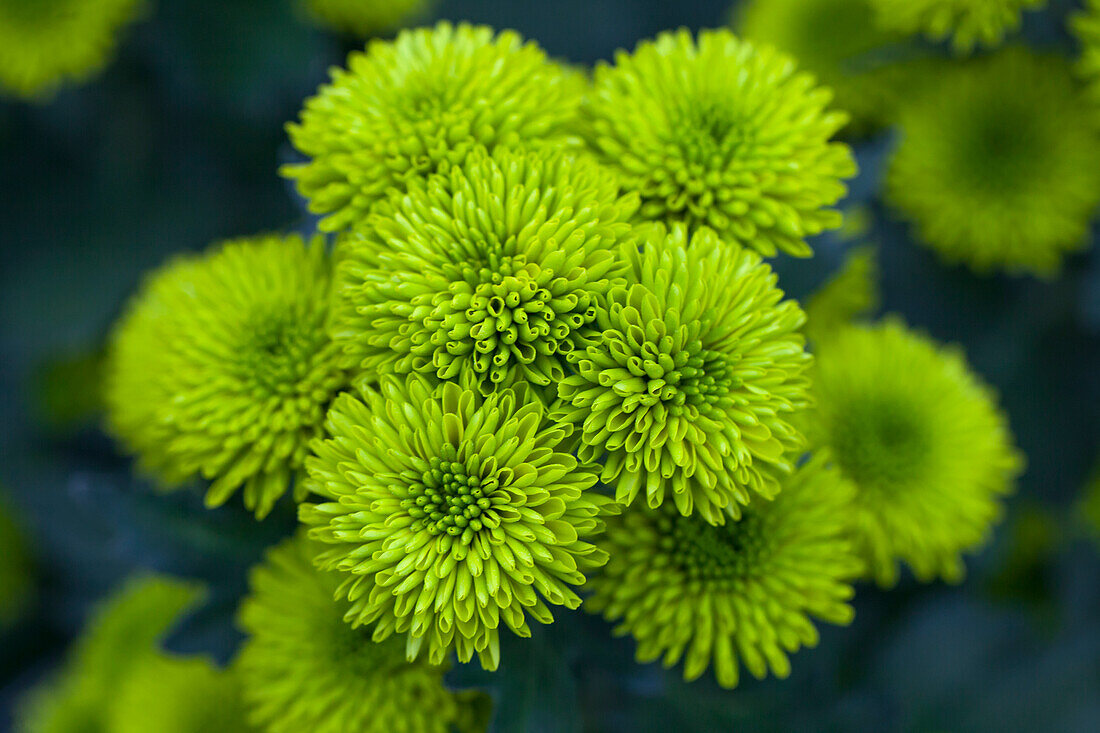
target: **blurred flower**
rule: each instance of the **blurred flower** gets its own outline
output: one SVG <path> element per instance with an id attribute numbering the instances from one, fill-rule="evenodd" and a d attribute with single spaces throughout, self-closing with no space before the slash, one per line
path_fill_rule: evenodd
<path id="1" fill-rule="evenodd" d="M 434 27 L 403 32 L 393 41 L 371 41 L 365 53 L 353 53 L 348 60 L 349 69 L 333 70 L 332 82 L 306 103 L 300 123 L 287 126 L 292 142 L 311 161 L 282 167 L 282 174 L 294 180 L 314 213 L 328 215 L 319 225 L 323 231 L 339 231 L 355 224 L 392 188 L 403 191 L 411 181 L 462 162 L 470 151 L 480 145 L 490 148 L 548 142 L 563 145 L 570 143 L 566 128 L 573 123 L 584 87 L 583 77 L 548 60 L 542 49 L 509 30 L 495 35 L 491 28 L 441 23 Z"/>
<path id="2" fill-rule="evenodd" d="M 1100 0 L 1085 0 L 1085 9 L 1071 16 L 1070 27 L 1080 44 L 1081 54 L 1077 64 L 1077 71 L 1087 84 L 1087 94 L 1092 103 L 1100 102 Z"/>
<path id="3" fill-rule="evenodd" d="M 850 542 L 847 523 L 853 488 L 820 456 L 816 456 L 782 480 L 782 489 L 774 501 L 754 501 L 739 520 L 715 527 L 696 517 L 684 517 L 666 504 L 655 510 L 643 507 L 630 508 L 619 517 L 609 518 L 607 533 L 598 543 L 611 555 L 608 564 L 587 584 L 593 593 L 584 606 L 617 624 L 615 632 L 635 637 L 639 663 L 662 659 L 667 668 L 684 658 L 684 679 L 695 680 L 713 663 L 719 685 L 736 687 L 742 663 L 758 679 L 769 672 L 785 678 L 790 670 L 788 654 L 817 643 L 818 635 L 811 618 L 844 625 L 853 619 L 851 582 L 862 568 Z"/>
<path id="4" fill-rule="evenodd" d="M 31 99 L 47 96 L 63 83 L 83 81 L 103 69 L 114 53 L 115 39 L 121 27 L 135 19 L 145 4 L 140 0 L 0 0 L 0 89 L 20 97 Z"/>
<path id="5" fill-rule="evenodd" d="M 1066 253 L 1086 247 L 1089 222 L 1100 199 L 1100 139 L 1093 130 L 1088 111 L 1074 85 L 1068 65 L 1060 58 L 1039 56 L 1018 47 L 967 63 L 941 67 L 937 83 L 929 84 L 900 109 L 901 140 L 890 164 L 886 196 L 900 212 L 915 223 L 919 236 L 949 262 L 963 262 L 982 274 L 993 269 L 1051 275 L 1057 272 Z"/>
<path id="6" fill-rule="evenodd" d="M 899 559 L 910 565 L 919 580 L 928 581 L 938 575 L 951 582 L 960 580 L 964 572 L 961 554 L 979 547 L 1002 512 L 1000 498 L 1009 491 L 1024 462 L 1012 444 L 1006 417 L 999 411 L 993 391 L 971 372 L 961 352 L 940 346 L 891 319 L 878 326 L 846 328 L 817 344 L 813 382 L 816 407 L 809 417 L 808 436 L 812 444 L 830 446 L 843 473 L 857 486 L 854 532 L 872 578 L 885 587 L 897 582 Z"/>
<path id="7" fill-rule="evenodd" d="M 751 0 L 738 7 L 737 27 L 745 38 L 756 43 L 773 45 L 796 58 L 800 68 L 814 74 L 835 92 L 834 106 L 850 114 L 851 120 L 844 131 L 857 134 L 864 133 L 887 122 L 890 88 L 882 83 L 889 76 L 886 67 L 892 62 L 890 48 L 901 37 L 897 34 L 881 29 L 867 0 Z"/>
<path id="8" fill-rule="evenodd" d="M 641 251 L 633 245 L 625 252 L 633 270 L 629 285 L 614 286 L 598 309 L 596 323 L 603 337 L 584 349 L 568 354 L 576 370 L 561 382 L 555 419 L 577 425 L 581 432 L 580 459 L 592 462 L 604 459 L 601 480 L 615 487 L 617 501 L 628 504 L 642 491 L 652 508 L 669 498 L 683 515 L 699 512 L 705 521 L 718 524 L 757 494 L 770 498 L 778 488 L 768 468 L 789 469 L 787 451 L 800 445 L 802 437 L 787 421 L 791 413 L 806 404 L 808 383 L 803 374 L 810 361 L 798 331 L 805 317 L 795 301 L 784 301 L 773 271 L 752 251 L 721 243 L 711 230 L 701 227 L 688 242 L 685 226 L 677 225 L 668 233 L 655 226 Z"/>
<path id="9" fill-rule="evenodd" d="M 711 226 L 725 240 L 756 249 L 767 257 L 782 251 L 802 257 L 812 253 L 804 238 L 840 225 L 840 213 L 828 208 L 846 193 L 842 179 L 855 175 L 856 167 L 848 146 L 828 141 L 847 121 L 845 113 L 826 110 L 832 92 L 815 84 L 811 75 L 798 72 L 794 60 L 771 49 L 742 42 L 725 30 L 700 32 L 697 43 L 687 30 L 660 34 L 656 40 L 640 43 L 633 54 L 618 53 L 615 66 L 597 65 L 594 88 L 585 105 L 584 125 L 590 145 L 601 161 L 621 174 L 625 188 L 642 195 L 641 219 Z"/>
<path id="10" fill-rule="evenodd" d="M 475 702 L 485 709 L 485 697 L 451 693 L 443 684 L 446 667 L 405 661 L 405 645 L 394 637 L 375 644 L 367 627 L 354 628 L 343 620 L 349 603 L 335 600 L 340 576 L 313 568 L 312 559 L 321 549 L 303 538 L 289 540 L 270 551 L 264 563 L 251 571 L 251 594 L 245 599 L 240 612 L 240 625 L 249 635 L 237 662 L 254 720 L 270 733 L 342 733 L 346 731 L 388 733 L 392 731 L 449 733 L 452 729 L 478 730 L 462 724 L 474 718 Z"/>
<path id="11" fill-rule="evenodd" d="M 869 247 L 860 247 L 849 252 L 841 269 L 808 299 L 806 306 L 807 321 L 804 332 L 811 343 L 824 339 L 858 319 L 868 316 L 878 309 L 880 300 L 877 263 L 874 250 Z"/>
<path id="12" fill-rule="evenodd" d="M 337 398 L 325 424 L 332 438 L 314 443 L 315 455 L 307 460 L 313 491 L 328 501 L 301 505 L 300 518 L 311 527 L 310 537 L 332 546 L 317 557 L 319 567 L 341 573 L 340 596 L 352 601 L 346 618 L 355 625 L 375 623 L 373 638 L 381 642 L 394 633 L 407 634 L 406 655 L 411 662 L 426 647 L 430 663 L 442 664 L 453 647 L 463 663 L 476 651 L 485 669 L 496 669 L 499 662 L 498 626 L 502 622 L 521 637 L 530 635 L 526 615 L 546 624 L 553 620 L 548 604 L 576 608 L 581 601 L 571 587 L 585 582 L 584 572 L 603 563 L 607 557 L 586 540 L 603 527 L 598 515 L 608 500 L 588 490 L 597 482 L 597 468 L 578 462 L 571 453 L 570 429 L 547 422 L 544 406 L 522 385 L 484 397 L 451 381 L 437 389 L 425 378 L 415 374 L 405 379 L 383 375 L 378 391 L 363 386 L 361 400 L 347 393 Z"/>
<path id="13" fill-rule="evenodd" d="M 303 4 L 311 16 L 319 23 L 339 31 L 344 31 L 363 37 L 392 30 L 414 18 L 423 14 L 433 4 L 431 0 L 303 0 Z"/>
<path id="14" fill-rule="evenodd" d="M 2 496 L 0 496 L 0 631 L 18 619 L 25 608 L 32 592 L 32 582 L 31 561 L 23 534 L 10 514 Z"/>
<path id="15" fill-rule="evenodd" d="M 166 578 L 149 577 L 131 580 L 96 611 L 57 675 L 28 694 L 17 711 L 16 730 L 20 733 L 72 733 L 76 731 L 111 731 L 107 726 L 110 704 L 116 698 L 120 686 L 143 661 L 157 654 L 158 643 L 185 610 L 196 602 L 200 592 L 191 585 Z"/>
<path id="16" fill-rule="evenodd" d="M 1077 516 L 1081 520 L 1088 535 L 1100 542 L 1100 464 L 1099 464 L 1088 481 L 1077 504 Z"/>
<path id="17" fill-rule="evenodd" d="M 392 198 L 367 219 L 365 226 L 341 240 L 332 332 L 356 366 L 368 374 L 422 372 L 443 379 L 470 379 L 486 392 L 522 379 L 544 387 L 563 379 L 564 355 L 584 345 L 595 316 L 595 303 L 610 287 L 609 278 L 626 270 L 616 255 L 616 246 L 631 229 L 626 222 L 637 208 L 636 197 L 620 198 L 617 177 L 592 163 L 560 154 L 542 156 L 502 150 L 490 155 L 478 151 L 460 165 L 425 182 L 410 181 L 407 194 Z"/>
<path id="18" fill-rule="evenodd" d="M 346 380 L 337 363 L 337 349 L 323 329 L 328 313 L 331 268 L 320 237 L 307 247 L 300 237 L 270 235 L 226 242 L 199 256 L 180 257 L 154 274 L 133 301 L 113 334 L 106 372 L 106 397 L 110 429 L 135 454 L 141 467 L 172 487 L 199 475 L 213 481 L 205 497 L 209 506 L 221 505 L 243 484 L 244 504 L 262 518 L 300 472 L 310 439 L 320 432 L 327 405 Z"/>
<path id="19" fill-rule="evenodd" d="M 1022 11 L 1038 8 L 1046 4 L 1046 0 L 868 0 L 876 12 L 879 23 L 883 28 L 907 34 L 923 34 L 935 40 L 940 40 L 950 37 L 956 53 L 970 52 L 975 45 L 993 46 L 1001 42 L 1005 34 L 1020 27 Z"/>

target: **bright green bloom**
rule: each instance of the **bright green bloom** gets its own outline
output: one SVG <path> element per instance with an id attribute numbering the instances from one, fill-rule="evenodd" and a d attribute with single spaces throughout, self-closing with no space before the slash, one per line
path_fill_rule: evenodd
<path id="1" fill-rule="evenodd" d="M 878 268 L 874 250 L 870 248 L 856 248 L 849 253 L 840 271 L 811 296 L 806 305 L 807 322 L 804 330 L 810 343 L 822 340 L 854 321 L 869 315 L 879 308 Z"/>
<path id="2" fill-rule="evenodd" d="M 208 659 L 200 657 L 180 657 L 163 654 L 146 656 L 136 663 L 114 691 L 108 705 L 107 722 L 103 733 L 246 733 L 254 729 L 249 725 L 237 678 L 233 673 L 216 668 Z"/>
<path id="3" fill-rule="evenodd" d="M 809 417 L 808 435 L 812 444 L 830 446 L 843 473 L 857 486 L 854 533 L 870 574 L 882 586 L 897 582 L 899 560 L 908 564 L 920 580 L 927 581 L 938 575 L 949 581 L 959 581 L 964 571 L 961 554 L 982 544 L 1001 512 L 1001 497 L 1010 491 L 1023 459 L 1013 446 L 1007 420 L 997 407 L 995 395 L 969 368 L 961 352 L 941 346 L 891 320 L 878 326 L 848 328 L 817 344 L 813 382 L 816 407 Z"/>
<path id="4" fill-rule="evenodd" d="M 1072 15 L 1069 26 L 1081 45 L 1081 53 L 1076 69 L 1079 75 L 1087 84 L 1087 94 L 1092 103 L 1100 102 L 1100 0 L 1086 0 L 1086 10 Z"/>
<path id="5" fill-rule="evenodd" d="M 496 35 L 487 27 L 441 23 L 433 28 L 404 31 L 393 41 L 371 41 L 365 53 L 353 53 L 348 60 L 349 69 L 334 70 L 331 83 L 305 104 L 300 123 L 287 126 L 292 142 L 311 161 L 282 168 L 283 175 L 295 179 L 312 212 L 329 215 L 319 224 L 323 231 L 339 231 L 354 225 L 392 188 L 403 191 L 410 181 L 462 162 L 474 148 L 548 143 L 570 145 L 567 127 L 573 124 L 584 87 L 582 77 L 550 61 L 537 43 L 524 41 L 516 32 L 505 31 Z"/>
<path id="6" fill-rule="evenodd" d="M 584 118 L 588 142 L 601 161 L 621 174 L 625 188 L 642 196 L 641 219 L 685 223 L 692 229 L 707 224 L 725 240 L 753 248 L 769 257 L 779 250 L 802 257 L 812 253 L 804 238 L 840 225 L 840 213 L 828 208 L 846 193 L 842 180 L 855 174 L 856 166 L 848 146 L 828 141 L 848 121 L 845 113 L 827 110 L 832 92 L 816 85 L 811 75 L 799 72 L 793 60 L 769 47 L 755 47 L 724 30 L 700 32 L 697 43 L 687 31 L 665 33 L 638 45 L 633 54 L 617 53 L 615 66 L 597 65 L 594 90 L 586 101 Z"/>
<path id="7" fill-rule="evenodd" d="M 752 0 L 739 6 L 737 26 L 744 38 L 753 42 L 771 44 L 796 58 L 800 68 L 813 73 L 836 93 L 834 106 L 850 114 L 852 119 L 846 131 L 864 132 L 885 123 L 884 114 L 888 108 L 889 90 L 882 86 L 883 71 L 890 59 L 890 46 L 898 41 L 899 35 L 881 29 L 867 0 Z"/>
<path id="8" fill-rule="evenodd" d="M 592 462 L 604 459 L 601 480 L 615 487 L 617 501 L 628 504 L 642 491 L 652 508 L 669 498 L 684 516 L 697 510 L 706 522 L 721 524 L 727 511 L 735 517 L 755 493 L 769 499 L 779 489 L 770 469 L 789 470 L 787 452 L 801 445 L 801 436 L 788 422 L 791 413 L 806 404 L 808 383 L 803 374 L 810 362 L 799 331 L 805 317 L 795 301 L 784 301 L 773 271 L 752 251 L 721 243 L 710 229 L 700 228 L 689 242 L 682 224 L 668 233 L 656 226 L 641 250 L 632 246 L 626 253 L 633 271 L 630 284 L 615 286 L 597 310 L 596 323 L 603 336 L 587 348 L 568 354 L 576 370 L 559 385 L 560 402 L 555 418 L 580 427 L 579 458 Z"/>
<path id="9" fill-rule="evenodd" d="M 21 706 L 17 729 L 21 733 L 73 733 L 77 731 L 107 731 L 108 709 L 118 692 L 119 687 L 142 661 L 157 654 L 158 643 L 183 612 L 196 602 L 200 592 L 193 586 L 166 578 L 150 577 L 132 580 L 96 611 L 57 678 L 32 691 Z"/>
<path id="10" fill-rule="evenodd" d="M 782 480 L 782 489 L 774 501 L 755 501 L 739 520 L 715 527 L 696 517 L 683 517 L 666 504 L 655 510 L 644 507 L 629 508 L 622 516 L 609 519 L 607 533 L 598 543 L 611 555 L 608 564 L 588 584 L 593 593 L 584 606 L 618 624 L 614 632 L 635 637 L 639 663 L 662 659 L 667 668 L 684 658 L 684 679 L 695 680 L 713 663 L 718 682 L 725 687 L 736 687 L 742 663 L 758 679 L 770 672 L 784 678 L 790 671 L 788 654 L 817 643 L 818 635 L 811 618 L 844 625 L 853 619 L 851 582 L 862 569 L 849 538 L 848 515 L 853 488 L 818 455 Z"/>
<path id="11" fill-rule="evenodd" d="M 1024 49 L 1014 48 L 964 64 L 941 67 L 937 83 L 928 85 L 900 110 L 901 141 L 888 168 L 887 199 L 915 224 L 920 237 L 949 262 L 964 262 L 979 273 L 995 269 L 1051 275 L 1059 269 L 1064 254 L 1087 246 L 1089 221 L 1100 200 L 1100 139 L 1092 128 L 1089 111 L 1075 88 L 1067 62 L 1059 58 L 1038 56 Z"/>
<path id="12" fill-rule="evenodd" d="M 522 379 L 544 387 L 563 379 L 564 355 L 587 344 L 597 302 L 611 287 L 611 278 L 626 271 L 616 247 L 631 232 L 627 221 L 637 208 L 636 197 L 620 197 L 617 177 L 588 161 L 557 153 L 548 156 L 500 150 L 490 156 L 481 152 L 426 182 L 410 181 L 407 195 L 395 196 L 367 219 L 366 225 L 341 241 L 332 332 L 355 366 L 369 374 L 422 372 L 444 380 L 469 379 L 486 392 Z"/>
<path id="13" fill-rule="evenodd" d="M 940 40 L 950 37 L 956 53 L 970 52 L 975 45 L 994 46 L 1002 40 L 1005 34 L 1020 27 L 1022 11 L 1040 8 L 1047 0 L 869 0 L 877 15 L 879 24 L 884 28 L 906 34 L 923 34 L 935 40 Z"/>
<path id="14" fill-rule="evenodd" d="M 31 561 L 23 535 L 0 496 L 0 632 L 19 617 L 25 608 L 30 597 L 32 589 Z"/>
<path id="15" fill-rule="evenodd" d="M 383 375 L 378 391 L 363 386 L 361 399 L 345 393 L 336 399 L 325 424 L 332 438 L 314 443 L 315 456 L 307 460 L 314 491 L 328 501 L 300 506 L 300 518 L 311 527 L 310 537 L 333 546 L 318 556 L 319 567 L 339 571 L 344 579 L 338 593 L 352 602 L 346 618 L 356 625 L 374 623 L 373 639 L 380 642 L 395 633 L 407 635 L 406 656 L 411 662 L 425 649 L 432 664 L 442 664 L 453 647 L 465 663 L 476 650 L 484 667 L 495 670 L 499 661 L 498 628 L 502 622 L 519 636 L 529 636 L 528 615 L 545 624 L 553 620 L 548 604 L 576 608 L 581 601 L 572 588 L 585 582 L 584 571 L 603 564 L 607 556 L 587 541 L 603 527 L 598 515 L 606 499 L 590 491 L 597 479 L 597 467 L 579 462 L 571 453 L 570 429 L 547 422 L 544 406 L 522 385 L 483 397 L 450 381 L 437 390 L 428 379 L 415 374 L 406 379 Z"/>
<path id="16" fill-rule="evenodd" d="M 242 605 L 239 623 L 250 636 L 236 661 L 254 721 L 270 733 L 345 733 L 389 733 L 393 731 L 449 733 L 452 729 L 475 730 L 462 724 L 473 718 L 475 703 L 485 706 L 484 696 L 451 693 L 443 684 L 446 667 L 405 661 L 405 645 L 395 637 L 375 644 L 367 627 L 354 628 L 343 620 L 349 603 L 333 599 L 341 580 L 336 574 L 314 569 L 311 559 L 323 549 L 299 537 L 270 550 L 264 563 L 251 572 L 251 592 Z"/>
<path id="17" fill-rule="evenodd" d="M 171 487 L 198 476 L 213 481 L 206 495 L 208 506 L 221 505 L 242 485 L 245 505 L 264 517 L 301 470 L 310 439 L 319 434 L 327 405 L 347 380 L 337 364 L 337 349 L 325 332 L 332 269 L 320 237 L 307 247 L 299 236 L 271 236 L 229 241 L 200 256 L 175 259 L 151 277 L 116 328 L 108 355 L 106 396 L 110 429 L 137 458 L 140 466 Z"/>
<path id="18" fill-rule="evenodd" d="M 344 31 L 364 37 L 395 29 L 415 17 L 424 14 L 428 7 L 432 4 L 431 0 L 303 0 L 306 10 L 319 23 L 337 30 Z"/>
<path id="19" fill-rule="evenodd" d="M 85 80 L 105 67 L 114 52 L 115 38 L 121 27 L 135 19 L 144 4 L 141 0 L 0 0 L 0 90 L 29 99 L 48 95 L 64 82 Z"/>

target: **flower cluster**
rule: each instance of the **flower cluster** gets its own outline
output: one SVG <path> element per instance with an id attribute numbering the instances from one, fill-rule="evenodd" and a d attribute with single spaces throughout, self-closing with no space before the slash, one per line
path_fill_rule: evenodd
<path id="1" fill-rule="evenodd" d="M 950 38 L 956 52 L 969 52 L 975 45 L 992 46 L 1000 42 L 1006 33 L 1019 27 L 1023 11 L 1035 9 L 1045 4 L 1048 0 L 869 0 L 882 26 L 903 33 L 922 34 L 936 40 Z"/>
<path id="2" fill-rule="evenodd" d="M 119 29 L 137 16 L 145 3 L 139 0 L 0 0 L 0 89 L 14 95 L 32 99 L 49 94 L 64 82 L 83 80 L 102 69 L 113 54 L 116 35 Z"/>

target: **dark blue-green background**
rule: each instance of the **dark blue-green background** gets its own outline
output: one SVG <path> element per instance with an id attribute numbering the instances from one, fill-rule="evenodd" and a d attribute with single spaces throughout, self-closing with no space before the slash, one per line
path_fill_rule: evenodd
<path id="1" fill-rule="evenodd" d="M 0 101 L 0 481 L 32 540 L 38 564 L 38 600 L 27 620 L 0 637 L 0 730 L 6 729 L 12 700 L 57 662 L 93 602 L 131 571 L 150 568 L 208 580 L 210 603 L 172 637 L 173 647 L 228 658 L 237 639 L 231 620 L 248 565 L 294 525 L 289 506 L 260 525 L 236 507 L 206 512 L 194 496 L 154 497 L 92 424 L 68 421 L 58 409 L 95 388 L 87 377 L 57 370 L 58 363 L 94 350 L 142 274 L 178 251 L 201 248 L 215 239 L 309 225 L 291 188 L 275 174 L 279 163 L 291 157 L 282 126 L 352 44 L 299 22 L 287 0 L 161 0 L 148 19 L 126 34 L 117 62 L 90 85 L 62 93 L 48 106 Z M 611 640 L 607 624 L 581 614 L 568 615 L 527 642 L 505 644 L 503 669 L 493 677 L 468 668 L 454 671 L 455 683 L 487 684 L 497 696 L 499 731 L 827 730 L 926 731 L 1100 731 L 1100 555 L 1073 518 L 1072 507 L 1100 448 L 1100 247 L 1072 259 L 1061 279 L 983 278 L 939 264 L 879 208 L 874 196 L 891 140 L 885 135 L 857 146 L 863 172 L 852 188 L 852 200 L 869 204 L 878 221 L 870 238 L 880 249 L 885 307 L 941 339 L 962 343 L 976 369 L 999 389 L 1029 466 L 994 542 L 970 563 L 971 574 L 961 587 L 904 583 L 891 593 L 861 587 L 854 626 L 824 629 L 821 647 L 795 655 L 791 680 L 748 681 L 729 693 L 705 679 L 689 685 L 654 665 L 635 665 L 629 640 Z M 540 41 L 553 55 L 587 64 L 666 28 L 716 26 L 728 18 L 726 0 L 529 0 L 444 0 L 437 16 L 512 27 Z M 836 269 L 846 244 L 826 237 L 813 261 L 777 261 L 787 291 L 801 297 Z M 1048 12 L 1028 17 L 1029 42 L 1075 51 L 1062 26 L 1071 1 L 1053 0 Z"/>

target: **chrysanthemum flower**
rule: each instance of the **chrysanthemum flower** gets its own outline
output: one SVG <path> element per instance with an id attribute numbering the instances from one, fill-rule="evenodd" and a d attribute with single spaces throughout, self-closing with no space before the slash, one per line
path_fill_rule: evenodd
<path id="1" fill-rule="evenodd" d="M 804 238 L 840 225 L 840 213 L 828 208 L 846 193 L 842 180 L 855 174 L 856 167 L 848 146 L 829 140 L 848 121 L 845 113 L 827 110 L 832 95 L 828 89 L 816 86 L 812 75 L 799 72 L 793 59 L 766 46 L 756 47 L 723 30 L 700 32 L 697 42 L 684 30 L 641 43 L 632 54 L 618 53 L 615 66 L 597 65 L 594 88 L 584 106 L 584 126 L 590 146 L 601 161 L 620 173 L 626 189 L 641 194 L 641 219 L 685 223 L 691 228 L 708 225 L 725 240 L 756 249 L 767 257 L 782 251 L 802 257 L 812 253 Z"/>
<path id="2" fill-rule="evenodd" d="M 794 301 L 784 301 L 773 271 L 752 251 L 721 243 L 710 229 L 702 228 L 689 241 L 682 224 L 668 233 L 656 226 L 641 250 L 633 246 L 626 254 L 634 271 L 629 284 L 612 288 L 597 309 L 596 323 L 603 336 L 586 348 L 568 354 L 576 370 L 561 382 L 555 418 L 579 426 L 581 444 L 577 454 L 585 461 L 603 460 L 601 480 L 615 487 L 617 501 L 630 504 L 640 492 L 652 508 L 669 499 L 684 516 L 697 511 L 706 522 L 722 523 L 728 510 L 735 518 L 755 493 L 769 499 L 778 488 L 770 469 L 789 470 L 786 453 L 801 444 L 801 436 L 788 422 L 791 413 L 806 403 L 808 383 L 803 374 L 811 358 L 803 351 L 803 313 Z"/>
<path id="3" fill-rule="evenodd" d="M 365 52 L 350 55 L 347 69 L 335 69 L 331 82 L 305 104 L 300 123 L 287 126 L 292 142 L 311 161 L 283 167 L 282 173 L 295 180 L 314 213 L 329 215 L 319 224 L 322 231 L 340 231 L 358 222 L 392 187 L 403 191 L 409 182 L 463 161 L 476 146 L 494 147 L 546 143 L 571 144 L 567 129 L 574 121 L 584 86 L 581 76 L 550 61 L 542 49 L 509 30 L 495 35 L 491 28 L 441 23 L 434 28 L 404 31 L 393 41 L 372 41 Z"/>
<path id="4" fill-rule="evenodd" d="M 920 237 L 948 262 L 964 262 L 979 273 L 995 269 L 1051 275 L 1057 271 L 1065 254 L 1086 246 L 1089 221 L 1100 200 L 1100 139 L 1092 129 L 1088 110 L 1075 89 L 1067 63 L 1058 58 L 1038 56 L 1018 47 L 965 64 L 940 68 L 937 83 L 929 84 L 900 110 L 901 140 L 890 164 L 887 180 L 887 199 L 914 224 Z"/>
<path id="5" fill-rule="evenodd" d="M 405 661 L 405 645 L 395 637 L 375 644 L 367 627 L 354 628 L 343 620 L 349 603 L 333 599 L 341 580 L 336 574 L 315 569 L 311 560 L 322 549 L 301 538 L 289 540 L 269 552 L 265 562 L 251 572 L 251 593 L 241 606 L 240 625 L 250 636 L 236 661 L 254 721 L 270 733 L 345 733 L 388 733 L 392 731 L 449 733 L 456 728 L 472 730 L 463 724 L 474 717 L 473 703 L 486 700 L 450 692 L 442 682 L 446 667 Z"/>
<path id="6" fill-rule="evenodd" d="M 1087 84 L 1087 95 L 1094 104 L 1100 101 L 1100 0 L 1086 0 L 1086 9 L 1073 15 L 1069 26 L 1081 45 L 1081 54 L 1077 64 L 1077 72 Z"/>
<path id="7" fill-rule="evenodd" d="M 945 348 L 891 320 L 878 326 L 848 328 L 817 344 L 813 384 L 816 406 L 809 416 L 808 436 L 813 444 L 830 446 L 843 473 L 857 486 L 854 533 L 870 574 L 881 586 L 897 582 L 899 560 L 907 563 L 924 582 L 938 576 L 957 582 L 965 572 L 961 555 L 982 544 L 1001 511 L 1001 497 L 1010 491 L 1023 459 L 1015 450 L 1005 416 L 998 409 L 993 392 L 971 372 L 961 352 Z"/>
<path id="8" fill-rule="evenodd" d="M 423 372 L 445 380 L 469 379 L 487 392 L 521 379 L 544 387 L 563 379 L 564 355 L 584 345 L 595 314 L 595 303 L 610 288 L 610 278 L 625 271 L 616 247 L 630 232 L 628 220 L 637 208 L 636 197 L 620 197 L 617 177 L 592 163 L 563 154 L 540 155 L 498 149 L 491 155 L 476 151 L 464 163 L 426 182 L 410 181 L 408 193 L 394 197 L 340 243 L 332 333 L 354 366 L 370 374 Z"/>
<path id="9" fill-rule="evenodd" d="M 32 587 L 31 562 L 22 533 L 9 513 L 1 495 L 0 498 L 0 631 L 17 619 L 26 606 Z"/>
<path id="10" fill-rule="evenodd" d="M 969 52 L 975 45 L 990 46 L 998 44 L 1006 34 L 1019 28 L 1023 11 L 1035 9 L 1046 4 L 1046 0 L 868 0 L 876 13 L 879 24 L 884 28 L 907 34 L 923 34 L 935 40 L 940 40 L 950 37 L 955 51 L 959 53 Z"/>
<path id="11" fill-rule="evenodd" d="M 108 702 L 107 723 L 102 730 L 109 733 L 244 733 L 255 730 L 248 722 L 244 703 L 237 678 L 232 672 L 216 668 L 211 661 L 202 657 L 181 657 L 164 654 L 152 654 L 136 662 L 116 688 Z"/>
<path id="12" fill-rule="evenodd" d="M 144 4 L 141 0 L 0 0 L 0 89 L 24 98 L 35 98 L 48 94 L 65 81 L 81 81 L 101 70 L 113 55 L 116 35 L 122 26 L 134 19 Z"/>
<path id="13" fill-rule="evenodd" d="M 331 28 L 364 37 L 391 30 L 424 13 L 431 4 L 433 0 L 302 0 L 306 10 L 318 22 Z"/>
<path id="14" fill-rule="evenodd" d="M 874 251 L 870 248 L 856 248 L 849 253 L 841 269 L 806 301 L 807 322 L 804 331 L 809 342 L 816 343 L 859 319 L 869 315 L 879 307 L 878 269 Z"/>
<path id="15" fill-rule="evenodd" d="M 738 684 L 741 664 L 759 679 L 770 671 L 781 678 L 790 673 L 788 654 L 818 643 L 813 618 L 844 625 L 853 619 L 851 581 L 861 572 L 861 564 L 850 542 L 848 520 L 852 488 L 821 456 L 816 456 L 782 480 L 783 487 L 775 501 L 755 501 L 738 520 L 716 527 L 697 517 L 684 517 L 666 504 L 656 510 L 637 506 L 608 521 L 607 533 L 598 543 L 611 555 L 608 564 L 585 586 L 593 591 L 584 606 L 617 624 L 616 633 L 634 636 L 639 663 L 662 659 L 667 668 L 684 659 L 684 679 L 695 680 L 713 663 L 719 685 L 732 688 Z"/>
<path id="16" fill-rule="evenodd" d="M 327 405 L 347 380 L 338 366 L 337 349 L 325 332 L 332 268 L 319 237 L 307 247 L 299 236 L 264 236 L 228 242 L 202 256 L 180 258 L 154 274 L 131 304 L 113 336 L 106 370 L 108 419 L 111 430 L 137 458 L 140 466 L 171 487 L 198 476 L 213 481 L 206 495 L 208 505 L 221 505 L 242 485 L 245 505 L 262 517 L 287 490 L 293 477 L 301 470 L 310 439 L 319 434 Z"/>
<path id="17" fill-rule="evenodd" d="M 442 664 L 453 647 L 465 662 L 477 652 L 484 667 L 495 670 L 499 661 L 498 627 L 502 624 L 520 636 L 529 636 L 528 615 L 545 624 L 553 621 L 549 604 L 576 608 L 581 601 L 572 588 L 585 582 L 584 572 L 603 563 L 607 557 L 587 540 L 603 526 L 598 514 L 606 499 L 589 491 L 597 479 L 597 468 L 579 462 L 571 453 L 570 429 L 548 422 L 542 403 L 528 395 L 524 384 L 483 397 L 450 381 L 438 389 L 426 378 L 414 374 L 406 379 L 383 375 L 378 392 L 363 386 L 361 399 L 345 393 L 336 399 L 325 424 L 332 438 L 314 443 L 315 455 L 307 460 L 314 491 L 327 501 L 300 506 L 300 518 L 311 528 L 310 537 L 332 546 L 318 557 L 319 567 L 340 572 L 344 579 L 338 593 L 352 602 L 345 618 L 356 625 L 374 623 L 373 639 L 381 642 L 395 633 L 407 635 L 406 654 L 410 662 L 426 650 L 430 663 Z"/>
<path id="18" fill-rule="evenodd" d="M 193 586 L 166 578 L 151 577 L 131 580 L 95 613 L 57 677 L 29 693 L 20 708 L 17 723 L 18 733 L 65 733 L 106 730 L 110 704 L 117 694 L 119 686 L 144 659 L 156 654 L 159 641 L 186 609 L 195 603 L 200 593 Z"/>
<path id="19" fill-rule="evenodd" d="M 899 40 L 898 34 L 881 29 L 867 0 L 752 0 L 739 6 L 737 19 L 741 35 L 751 42 L 771 44 L 795 57 L 801 69 L 812 73 L 835 92 L 834 106 L 848 113 L 852 119 L 845 131 L 860 133 L 884 124 L 890 91 L 882 86 L 883 71 L 890 62 L 888 48 Z"/>

